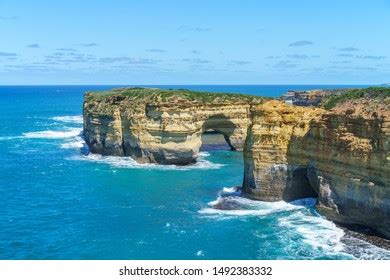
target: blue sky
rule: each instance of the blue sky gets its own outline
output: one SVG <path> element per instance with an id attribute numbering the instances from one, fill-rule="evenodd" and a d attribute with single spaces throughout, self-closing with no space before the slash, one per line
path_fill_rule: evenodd
<path id="1" fill-rule="evenodd" d="M 377 84 L 390 82 L 390 0 L 352 1 L 283 1 L 279 0 L 269 1 L 222 1 L 216 0 L 178 1 L 174 0 L 156 1 L 123 1 L 119 0 L 103 1 L 78 0 L 54 1 L 0 0 L 0 84 Z"/>

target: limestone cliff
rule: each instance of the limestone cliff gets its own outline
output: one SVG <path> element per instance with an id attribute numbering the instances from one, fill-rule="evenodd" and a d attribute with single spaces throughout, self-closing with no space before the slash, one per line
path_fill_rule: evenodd
<path id="1" fill-rule="evenodd" d="M 330 111 L 319 109 L 310 111 L 299 108 L 275 103 L 274 107 L 264 104 L 252 108 L 252 124 L 249 130 L 246 145 L 244 150 L 245 170 L 243 187 L 245 192 L 254 199 L 273 201 L 283 199 L 287 201 L 302 197 L 313 196 L 318 198 L 317 209 L 329 219 L 347 225 L 362 225 L 374 229 L 379 233 L 390 238 L 390 164 L 390 90 L 374 89 L 354 90 L 343 95 L 335 95 L 325 103 L 325 107 L 332 107 Z"/>
<path id="2" fill-rule="evenodd" d="M 212 130 L 222 133 L 232 149 L 244 150 L 244 173 L 243 188 L 244 194 L 254 199 L 269 201 L 284 200 L 288 201 L 306 197 L 318 197 L 317 209 L 329 219 L 345 224 L 355 224 L 370 227 L 390 239 L 390 223 L 388 218 L 390 213 L 390 90 L 381 88 L 355 90 L 327 97 L 324 103 L 326 109 L 293 106 L 280 101 L 244 95 L 201 93 L 184 90 L 166 90 L 133 88 L 86 94 L 84 105 L 84 135 L 91 152 L 106 155 L 130 156 L 139 162 L 150 162 L 162 164 L 190 164 L 196 161 L 201 143 L 202 132 Z"/>
<path id="3" fill-rule="evenodd" d="M 307 159 L 301 156 L 298 148 L 300 140 L 308 131 L 310 127 L 310 121 L 324 112 L 324 110 L 291 106 L 278 101 L 270 101 L 257 106 L 253 106 L 251 114 L 252 124 L 249 130 L 244 152 L 244 178 L 243 187 L 245 192 L 251 197 L 255 199 L 270 201 L 286 200 L 287 201 L 307 197 L 314 197 L 316 195 L 310 186 L 306 176 Z"/>
<path id="4" fill-rule="evenodd" d="M 318 193 L 318 210 L 332 220 L 345 224 L 358 224 L 367 226 L 390 238 L 390 101 L 390 97 L 381 100 L 367 99 L 344 102 L 325 114 L 320 118 L 313 121 L 309 131 L 303 140 L 306 146 L 302 152 L 309 161 L 308 178 Z"/>
<path id="5" fill-rule="evenodd" d="M 201 136 L 204 131 L 212 130 L 222 133 L 232 149 L 242 151 L 247 133 L 247 129 L 251 122 L 249 112 L 252 105 L 261 103 L 265 99 L 252 96 L 230 94 L 200 93 L 184 90 L 168 90 L 132 88 L 128 89 L 119 89 L 108 92 L 92 93 L 86 94 L 84 105 L 84 135 L 91 152 L 106 155 L 130 156 L 139 162 L 149 162 L 163 164 L 175 164 L 182 165 L 192 163 L 196 161 L 201 144 Z"/>

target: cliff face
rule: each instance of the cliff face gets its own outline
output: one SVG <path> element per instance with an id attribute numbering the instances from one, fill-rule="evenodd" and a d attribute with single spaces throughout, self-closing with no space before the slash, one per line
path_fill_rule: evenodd
<path id="1" fill-rule="evenodd" d="M 345 224 L 361 224 L 375 229 L 385 236 L 390 237 L 390 112 L 390 98 L 381 101 L 369 100 L 349 101 L 341 104 L 320 118 L 313 121 L 310 129 L 303 140 L 306 146 L 303 152 L 309 161 L 308 178 L 312 185 L 318 192 L 318 210 L 332 220 Z"/>
<path id="2" fill-rule="evenodd" d="M 316 195 L 307 179 L 306 174 L 307 158 L 301 157 L 300 150 L 300 141 L 310 128 L 310 121 L 324 112 L 322 109 L 315 109 L 291 106 L 278 101 L 270 101 L 252 108 L 252 124 L 249 130 L 244 152 L 244 176 L 243 189 L 249 196 L 255 199 L 270 201 L 286 200 L 287 201 L 307 197 L 315 197 Z"/>
<path id="3" fill-rule="evenodd" d="M 326 111 L 320 108 L 312 108 L 292 106 L 280 101 L 263 99 L 249 96 L 205 93 L 196 93 L 188 91 L 167 91 L 148 89 L 121 89 L 108 92 L 86 94 L 84 105 L 84 135 L 91 152 L 106 155 L 130 156 L 140 162 L 150 162 L 162 164 L 189 164 L 195 162 L 201 145 L 201 136 L 203 132 L 213 130 L 222 133 L 232 149 L 244 149 L 244 173 L 243 188 L 244 194 L 254 199 L 269 201 L 285 200 L 289 201 L 306 197 L 318 197 L 317 209 L 329 219 L 345 224 L 355 224 L 367 226 L 390 238 L 390 141 L 390 98 L 375 99 L 361 98 L 364 94 L 358 91 L 348 96 L 338 95 L 327 104 L 338 104 L 332 110 Z M 360 97 L 356 101 L 346 99 L 355 96 Z M 371 95 L 379 96 L 375 89 Z"/>
<path id="4" fill-rule="evenodd" d="M 149 89 L 125 89 L 113 91 L 106 94 L 91 93 L 86 95 L 84 105 L 84 135 L 91 152 L 106 155 L 130 156 L 139 162 L 149 162 L 163 164 L 174 164 L 183 165 L 195 162 L 201 145 L 201 136 L 204 131 L 212 130 L 222 133 L 232 149 L 242 150 L 246 139 L 247 129 L 250 124 L 249 112 L 250 106 L 263 102 L 261 98 L 232 95 L 213 94 L 201 93 L 203 99 L 194 97 L 191 91 L 165 91 Z"/>
<path id="5" fill-rule="evenodd" d="M 317 197 L 317 210 L 331 220 L 347 225 L 361 225 L 369 227 L 390 239 L 390 154 L 390 98 L 376 100 L 361 99 L 343 102 L 330 111 L 319 109 L 309 111 L 298 108 L 275 103 L 274 107 L 260 105 L 252 108 L 253 117 L 244 151 L 245 169 L 243 188 L 254 199 L 273 201 L 282 199 L 287 201 L 309 196 Z"/>

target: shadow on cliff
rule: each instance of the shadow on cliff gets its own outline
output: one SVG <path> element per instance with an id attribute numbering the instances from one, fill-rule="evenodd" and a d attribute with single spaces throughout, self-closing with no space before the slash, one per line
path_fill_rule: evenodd
<path id="1" fill-rule="evenodd" d="M 231 138 L 234 137 L 235 131 L 237 129 L 237 125 L 232 122 L 229 118 L 222 114 L 211 115 L 203 124 L 202 127 L 202 148 L 209 147 L 212 149 L 226 149 L 227 145 L 231 150 L 236 150 L 239 148 L 236 146 L 242 146 L 242 143 L 234 143 Z M 224 144 L 219 137 L 219 140 L 217 135 L 222 135 L 225 141 Z M 212 137 L 213 134 L 216 137 Z"/>
<path id="2" fill-rule="evenodd" d="M 289 186 L 286 186 L 286 191 L 284 194 L 284 200 L 288 201 L 296 199 L 312 197 L 317 199 L 319 190 L 318 186 L 311 175 L 314 169 L 313 163 L 309 156 L 309 143 L 311 143 L 313 126 L 313 121 L 310 121 L 308 125 L 309 127 L 306 133 L 302 136 L 298 136 L 293 134 L 289 142 L 287 150 L 287 165 L 289 166 L 288 177 L 291 182 Z"/>

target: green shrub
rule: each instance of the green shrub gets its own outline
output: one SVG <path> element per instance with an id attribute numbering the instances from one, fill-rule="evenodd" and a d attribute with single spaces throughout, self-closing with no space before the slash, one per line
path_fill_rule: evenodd
<path id="1" fill-rule="evenodd" d="M 390 97 L 390 88 L 384 87 L 368 87 L 370 88 L 358 89 L 353 89 L 348 91 L 348 92 L 338 95 L 333 95 L 328 98 L 323 105 L 323 107 L 327 110 L 334 108 L 337 104 L 350 100 L 363 98 L 368 99 L 383 99 L 387 97 Z"/>

